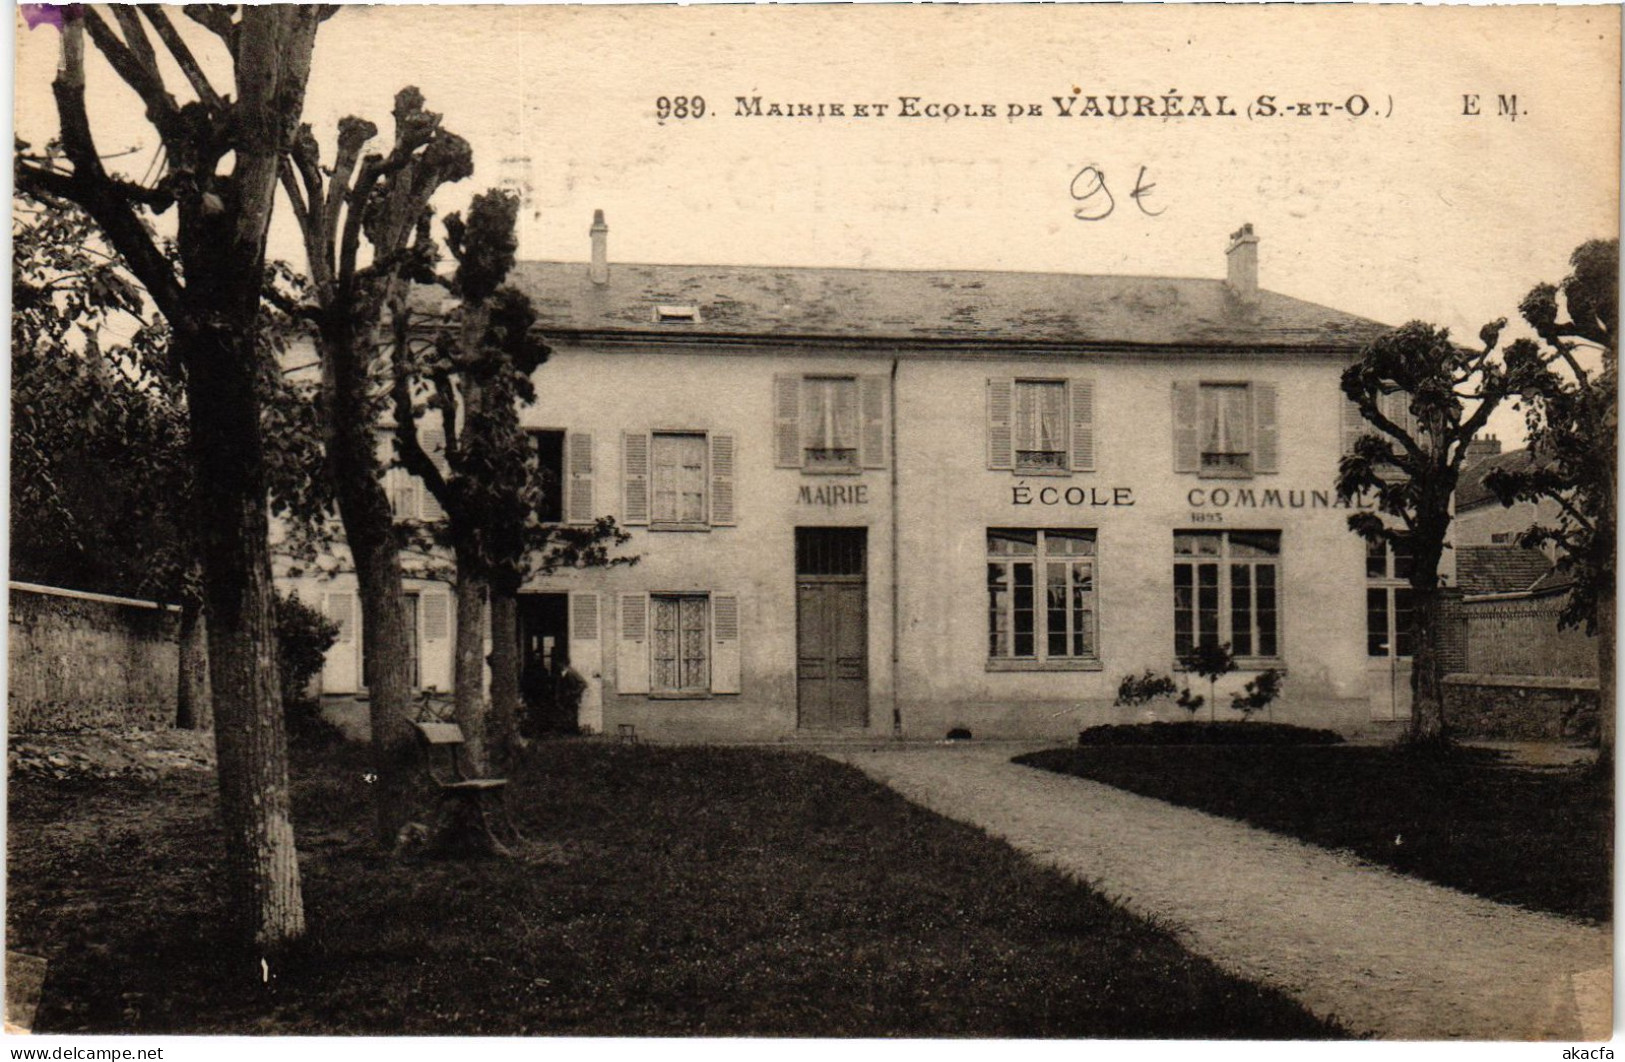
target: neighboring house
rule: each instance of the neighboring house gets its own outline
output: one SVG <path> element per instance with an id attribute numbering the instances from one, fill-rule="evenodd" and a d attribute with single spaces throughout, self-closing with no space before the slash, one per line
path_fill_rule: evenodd
<path id="1" fill-rule="evenodd" d="M 1556 503 L 1546 499 L 1538 503 L 1524 502 L 1505 507 L 1483 483 L 1484 476 L 1497 469 L 1513 472 L 1527 471 L 1534 466 L 1535 458 L 1527 448 L 1501 453 L 1501 442 L 1494 435 L 1483 439 L 1475 439 L 1459 476 L 1451 540 L 1458 548 L 1473 546 L 1516 546 L 1520 534 L 1533 524 L 1555 524 L 1559 511 Z"/>
<path id="2" fill-rule="evenodd" d="M 1360 427 L 1338 389 L 1340 372 L 1384 325 L 1257 288 L 1257 237 L 1245 226 L 1228 247 L 1228 279 L 803 268 L 610 265 L 602 217 L 592 226 L 592 263 L 521 262 L 510 279 L 534 299 L 553 357 L 537 374 L 538 402 L 520 413 L 562 489 L 542 516 L 570 524 L 609 514 L 631 533 L 636 567 L 561 572 L 532 582 L 522 600 L 522 647 L 528 655 L 571 664 L 589 683 L 583 725 L 674 739 L 776 739 L 833 733 L 938 737 L 960 726 L 979 736 L 1066 736 L 1082 725 L 1131 717 L 1111 705 L 1123 675 L 1175 667 L 1178 654 L 1201 641 L 1229 642 L 1241 665 L 1217 700 L 1266 667 L 1288 672 L 1275 718 L 1343 727 L 1404 713 L 1392 695 L 1404 653 L 1403 558 L 1366 554 L 1332 488 L 1341 452 Z M 365 687 L 352 582 L 342 576 L 308 585 L 346 630 L 323 676 L 326 691 L 351 694 Z M 444 583 L 415 583 L 421 684 L 449 676 L 450 600 Z"/>

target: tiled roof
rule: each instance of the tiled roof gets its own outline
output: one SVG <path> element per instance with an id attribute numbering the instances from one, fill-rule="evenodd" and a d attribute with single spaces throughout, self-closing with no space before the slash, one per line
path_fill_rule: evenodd
<path id="1" fill-rule="evenodd" d="M 1456 512 L 1488 504 L 1498 504 L 1496 497 L 1481 481 L 1491 470 L 1502 469 L 1512 472 L 1521 472 L 1530 469 L 1535 462 L 1530 450 L 1526 448 L 1484 458 L 1464 467 L 1459 474 L 1456 496 Z"/>
<path id="2" fill-rule="evenodd" d="M 1552 562 L 1539 550 L 1503 545 L 1463 546 L 1457 548 L 1457 584 L 1464 594 L 1518 593 L 1531 590 L 1551 572 Z"/>
<path id="3" fill-rule="evenodd" d="M 1246 307 L 1221 280 L 1033 273 L 613 264 L 608 285 L 593 285 L 584 263 L 534 262 L 518 263 L 509 280 L 532 297 L 543 332 L 835 338 L 839 339 L 958 340 L 1128 346 L 1234 346 L 1325 349 L 1354 352 L 1387 327 L 1373 321 L 1272 292 L 1260 292 L 1258 304 Z M 656 305 L 696 307 L 697 322 L 656 322 Z"/>

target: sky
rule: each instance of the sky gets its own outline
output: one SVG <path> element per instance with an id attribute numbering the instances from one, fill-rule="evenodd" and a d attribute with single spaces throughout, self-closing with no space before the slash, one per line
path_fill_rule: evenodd
<path id="1" fill-rule="evenodd" d="M 338 118 L 357 112 L 386 127 L 393 92 L 412 83 L 474 147 L 476 174 L 437 198 L 444 213 L 495 182 L 524 189 L 521 258 L 585 260 L 593 210 L 607 212 L 613 261 L 1002 270 L 1222 277 L 1227 234 L 1247 222 L 1259 233 L 1261 286 L 1390 324 L 1422 317 L 1471 342 L 1484 322 L 1507 315 L 1535 282 L 1561 279 L 1576 244 L 1619 232 L 1619 8 L 1197 8 L 1000 5 L 993 7 L 349 7 L 322 28 L 305 113 L 328 151 Z M 17 28 L 17 133 L 36 142 L 49 136 L 56 30 Z M 93 60 L 90 97 L 104 151 L 138 149 L 121 163 L 139 177 L 154 157 L 134 96 Z M 1151 97 L 1154 116 L 1079 117 L 1088 97 Z M 991 105 L 995 117 L 905 117 L 903 97 L 978 112 Z M 273 228 L 273 253 L 299 264 L 303 254 L 284 210 Z M 705 116 L 659 120 L 659 100 L 704 98 Z M 770 117 L 772 103 L 825 105 L 825 118 Z M 1521 437 L 1520 414 L 1504 410 L 1491 428 L 1513 444 Z M 1180 111 L 1234 109 L 1235 117 L 1168 117 L 1167 96 Z M 854 103 L 886 103 L 885 115 L 853 116 Z M 740 98 L 761 100 L 762 115 L 741 114 Z M 1504 96 L 1516 116 L 1497 115 Z"/>

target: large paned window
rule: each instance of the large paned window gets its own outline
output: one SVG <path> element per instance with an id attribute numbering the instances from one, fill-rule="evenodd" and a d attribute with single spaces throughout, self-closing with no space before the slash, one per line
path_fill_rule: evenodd
<path id="1" fill-rule="evenodd" d="M 801 421 L 804 467 L 809 470 L 856 470 L 859 466 L 860 427 L 858 383 L 856 377 L 807 377 L 802 383 L 803 407 Z"/>
<path id="2" fill-rule="evenodd" d="M 1175 654 L 1182 657 L 1198 647 L 1228 643 L 1234 657 L 1278 658 L 1279 654 L 1279 577 L 1280 533 L 1276 531 L 1175 531 L 1174 540 Z"/>
<path id="3" fill-rule="evenodd" d="M 707 624 L 708 600 L 706 595 L 656 595 L 650 597 L 651 623 L 652 628 L 651 689 L 658 693 L 702 693 L 710 689 L 709 637 Z"/>
<path id="4" fill-rule="evenodd" d="M 706 492 L 706 464 L 707 448 L 706 435 L 697 433 L 656 433 L 652 437 L 651 523 L 686 526 L 704 526 L 707 521 Z"/>
<path id="5" fill-rule="evenodd" d="M 1368 655 L 1372 657 L 1411 657 L 1414 652 L 1414 616 L 1413 593 L 1409 583 L 1413 559 L 1408 547 L 1368 542 L 1366 562 L 1367 586 L 1367 633 Z"/>
<path id="6" fill-rule="evenodd" d="M 1026 662 L 1031 664 L 1064 666 L 1098 660 L 1098 625 L 1096 532 L 1092 530 L 989 529 L 987 539 L 988 651 L 990 662 Z"/>

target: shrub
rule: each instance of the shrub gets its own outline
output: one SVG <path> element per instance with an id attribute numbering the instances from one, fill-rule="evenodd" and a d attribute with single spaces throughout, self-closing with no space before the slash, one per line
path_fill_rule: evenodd
<path id="1" fill-rule="evenodd" d="M 296 594 L 286 595 L 276 594 L 276 612 L 280 687 L 289 740 L 311 744 L 327 744 L 341 736 L 338 728 L 321 717 L 319 701 L 308 692 L 312 681 L 323 667 L 326 652 L 337 640 L 339 628 L 316 609 L 304 603 Z"/>
<path id="2" fill-rule="evenodd" d="M 1279 695 L 1284 675 L 1279 669 L 1271 668 L 1261 673 L 1247 683 L 1243 693 L 1234 695 L 1232 699 L 1232 708 L 1242 713 L 1245 720 L 1250 719 L 1252 714 L 1269 706 Z"/>
<path id="3" fill-rule="evenodd" d="M 1122 745 L 1244 745 L 1263 746 L 1286 745 L 1322 745 L 1343 743 L 1344 739 L 1334 731 L 1308 728 L 1278 723 L 1248 723 L 1241 721 L 1215 723 L 1163 722 L 1144 724 L 1097 726 L 1080 732 L 1078 742 L 1081 746 Z"/>
<path id="4" fill-rule="evenodd" d="M 1210 723 L 1215 705 L 1215 686 L 1218 679 L 1235 670 L 1236 666 L 1229 643 L 1216 644 L 1203 642 L 1181 656 L 1181 665 L 1188 672 L 1192 672 L 1209 680 L 1210 690 L 1207 699 L 1191 695 L 1188 686 L 1177 702 L 1194 716 L 1196 710 L 1204 703 L 1210 704 Z"/>
<path id="5" fill-rule="evenodd" d="M 1125 675 L 1120 684 L 1114 706 L 1130 707 L 1143 705 L 1155 700 L 1171 697 L 1177 692 L 1177 685 L 1170 676 L 1157 674 L 1148 668 L 1141 676 Z"/>
<path id="6" fill-rule="evenodd" d="M 968 741 L 972 740 L 972 733 L 970 729 L 962 727 L 954 727 L 947 732 L 946 737 L 946 741 Z"/>

